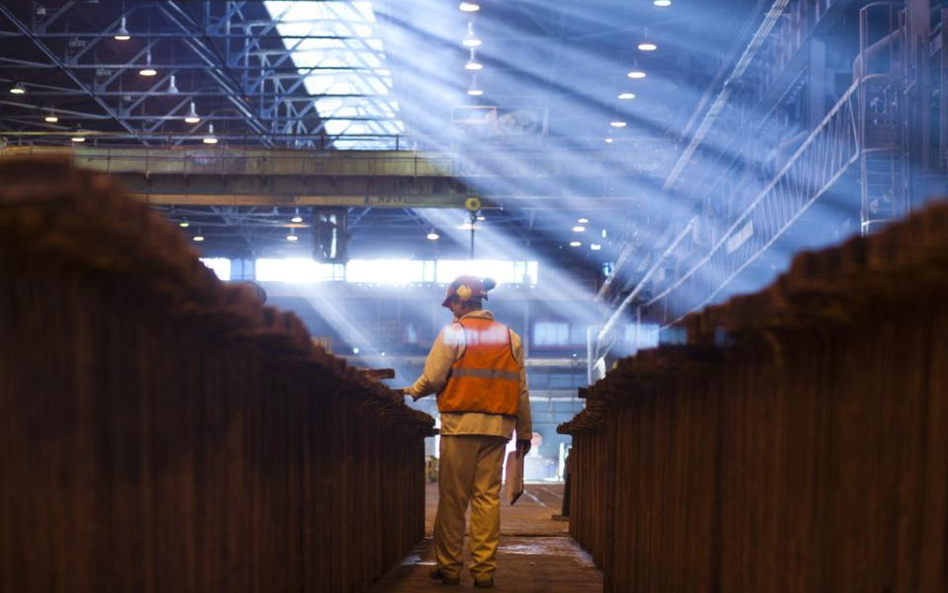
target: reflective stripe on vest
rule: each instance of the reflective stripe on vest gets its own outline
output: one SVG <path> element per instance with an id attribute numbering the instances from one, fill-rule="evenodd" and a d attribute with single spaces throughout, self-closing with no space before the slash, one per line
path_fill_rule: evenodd
<path id="1" fill-rule="evenodd" d="M 520 377 L 519 372 L 507 371 L 491 369 L 457 368 L 452 371 L 452 377 L 458 378 L 461 377 L 474 377 L 488 379 L 499 378 L 519 382 Z"/>
<path id="2" fill-rule="evenodd" d="M 478 318 L 469 318 L 459 323 L 462 328 L 465 350 L 462 355 L 454 364 L 445 387 L 438 395 L 438 406 L 440 412 L 476 412 L 516 416 L 518 412 L 520 381 L 520 365 L 513 356 L 511 334 L 507 327 L 490 319 Z"/>

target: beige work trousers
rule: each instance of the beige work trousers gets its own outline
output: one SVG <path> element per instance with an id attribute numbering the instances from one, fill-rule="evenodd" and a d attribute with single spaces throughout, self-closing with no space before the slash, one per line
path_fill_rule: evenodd
<path id="1" fill-rule="evenodd" d="M 471 508 L 469 543 L 471 562 L 469 568 L 475 580 L 485 580 L 493 577 L 496 567 L 495 559 L 500 533 L 500 493 L 502 469 L 507 438 L 483 435 L 443 435 L 440 440 L 439 481 L 439 500 L 434 532 L 437 563 L 444 575 L 459 578 L 463 565 L 462 556 L 466 511 L 469 503 Z"/>

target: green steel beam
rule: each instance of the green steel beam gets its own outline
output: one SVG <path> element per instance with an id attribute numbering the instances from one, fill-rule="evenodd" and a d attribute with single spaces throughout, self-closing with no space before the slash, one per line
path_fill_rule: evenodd
<path id="1" fill-rule="evenodd" d="M 69 158 L 78 166 L 112 174 L 122 180 L 129 189 L 151 203 L 172 205 L 291 206 L 338 206 L 384 208 L 462 208 L 473 187 L 495 198 L 483 201 L 485 207 L 499 206 L 498 201 L 515 203 L 524 208 L 562 208 L 562 195 L 531 189 L 530 180 L 561 188 L 555 180 L 602 179 L 624 174 L 633 176 L 640 171 L 626 162 L 624 171 L 613 158 L 613 162 L 597 154 L 584 155 L 588 158 L 580 167 L 575 155 L 553 151 L 518 152 L 488 151 L 471 158 L 451 153 L 427 153 L 407 151 L 310 151 L 220 146 L 182 147 L 100 147 L 76 143 L 72 146 L 0 146 L 0 156 L 26 155 Z M 641 195 L 589 195 L 585 207 L 598 209 L 623 208 L 641 201 Z M 505 183 L 517 178 L 521 183 Z M 518 164 L 512 172 L 509 163 Z"/>

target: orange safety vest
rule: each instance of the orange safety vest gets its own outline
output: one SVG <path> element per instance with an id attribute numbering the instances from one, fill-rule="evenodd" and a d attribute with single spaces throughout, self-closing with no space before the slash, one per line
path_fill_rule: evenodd
<path id="1" fill-rule="evenodd" d="M 520 366 L 514 357 L 511 333 L 507 327 L 490 319 L 478 318 L 470 318 L 458 322 L 462 329 L 465 351 L 453 365 L 445 386 L 437 395 L 439 412 L 476 412 L 514 416 L 518 414 L 520 379 Z"/>

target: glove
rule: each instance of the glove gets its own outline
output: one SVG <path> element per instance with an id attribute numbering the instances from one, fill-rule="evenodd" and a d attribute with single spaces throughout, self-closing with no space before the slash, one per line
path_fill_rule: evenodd
<path id="1" fill-rule="evenodd" d="M 530 439 L 517 439 L 517 449 L 518 453 L 521 457 L 525 457 L 528 454 L 532 447 Z"/>
<path id="2" fill-rule="evenodd" d="M 401 396 L 410 397 L 413 401 L 417 401 L 421 398 L 410 393 L 409 388 L 400 388 L 392 390 Z"/>

